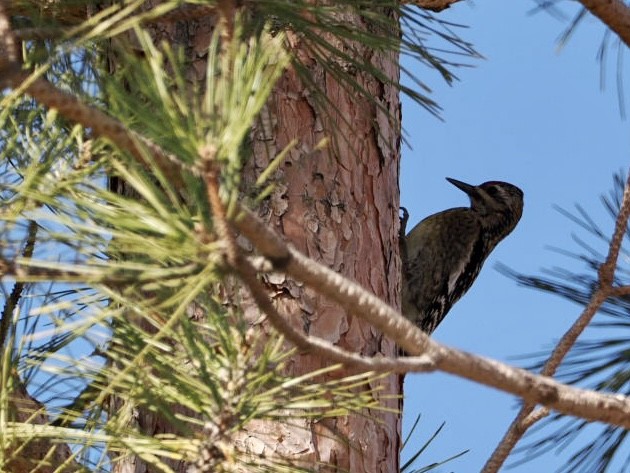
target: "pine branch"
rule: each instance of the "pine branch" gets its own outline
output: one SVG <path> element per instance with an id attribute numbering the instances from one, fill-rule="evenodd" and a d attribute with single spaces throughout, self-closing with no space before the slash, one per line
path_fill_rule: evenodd
<path id="1" fill-rule="evenodd" d="M 357 316 L 363 318 L 395 341 L 408 353 L 421 356 L 413 360 L 388 362 L 370 362 L 370 369 L 390 369 L 394 371 L 425 371 L 429 369 L 439 369 L 516 395 L 532 403 L 539 403 L 566 414 L 578 416 L 590 420 L 596 420 L 630 428 L 630 401 L 625 397 L 607 395 L 569 387 L 543 376 L 538 376 L 496 361 L 468 354 L 436 343 L 393 308 L 357 284 L 345 278 L 326 267 L 311 260 L 290 246 L 246 209 L 241 209 L 243 216 L 232 224 L 253 242 L 261 253 L 272 262 L 274 268 L 304 282 L 318 292 L 337 302 Z M 79 123 L 110 139 L 121 149 L 130 153 L 141 164 L 148 166 L 152 161 L 171 168 L 169 178 L 174 181 L 182 179 L 181 172 L 191 171 L 178 165 L 181 160 L 170 155 L 157 145 L 149 142 L 146 138 L 129 130 L 116 120 L 84 105 L 76 98 L 40 79 L 34 79 L 24 85 L 25 89 L 42 103 L 56 109 L 68 119 Z M 285 335 L 312 348 L 317 346 L 332 359 L 345 356 L 348 361 L 360 364 L 366 362 L 329 349 L 315 339 L 299 340 L 285 328 Z M 31 80 L 14 70 L 17 62 L 11 60 L 0 62 L 0 70 L 9 73 L 9 83 L 15 87 L 22 86 L 21 80 Z M 10 51 L 13 39 L 10 31 L 5 28 L 3 38 L 5 49 Z M 8 28 L 8 20 L 0 8 L 0 28 L 4 17 Z M 146 150 L 139 147 L 138 142 L 147 144 Z"/>
<path id="2" fill-rule="evenodd" d="M 123 124 L 94 107 L 85 104 L 77 97 L 59 88 L 37 75 L 32 76 L 22 71 L 17 48 L 17 41 L 10 25 L 9 16 L 5 7 L 5 2 L 0 2 L 0 61 L 0 86 L 23 90 L 41 104 L 57 111 L 70 121 L 82 124 L 86 128 L 90 128 L 95 136 L 107 138 L 130 153 L 140 162 L 148 166 L 152 163 L 146 161 L 150 155 L 162 170 L 165 175 L 177 182 L 181 175 L 180 171 L 185 165 L 175 157 L 165 151 L 145 137 L 139 135 L 128 129 Z"/>
<path id="3" fill-rule="evenodd" d="M 561 339 L 543 367 L 541 374 L 545 376 L 552 376 L 556 373 L 557 369 L 584 330 L 590 323 L 595 314 L 608 298 L 615 295 L 614 280 L 614 275 L 621 246 L 627 227 L 630 214 L 630 174 L 625 185 L 620 211 L 616 219 L 615 228 L 606 260 L 600 267 L 598 273 L 598 287 L 580 316 L 577 320 Z M 534 422 L 530 416 L 534 409 L 536 404 L 525 402 L 506 433 L 487 462 L 483 469 L 483 473 L 493 473 L 499 470 L 516 444 Z M 534 418 L 538 420 L 544 416 Z"/>

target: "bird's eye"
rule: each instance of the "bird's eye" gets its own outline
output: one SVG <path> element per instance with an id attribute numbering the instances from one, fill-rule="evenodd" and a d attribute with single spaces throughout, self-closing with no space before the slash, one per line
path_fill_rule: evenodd
<path id="1" fill-rule="evenodd" d="M 497 187 L 496 186 L 492 186 L 487 189 L 487 193 L 491 196 L 495 196 L 497 195 L 499 191 Z"/>

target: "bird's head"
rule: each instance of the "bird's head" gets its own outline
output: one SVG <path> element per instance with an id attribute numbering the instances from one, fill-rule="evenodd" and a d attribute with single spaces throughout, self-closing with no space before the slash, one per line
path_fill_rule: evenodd
<path id="1" fill-rule="evenodd" d="M 471 209 L 486 217 L 498 216 L 508 220 L 507 225 L 512 230 L 521 217 L 523 209 L 523 192 L 518 187 L 506 182 L 498 181 L 488 181 L 476 186 L 465 183 L 451 178 L 446 178 L 449 182 L 464 192 L 469 196 L 471 203 Z"/>

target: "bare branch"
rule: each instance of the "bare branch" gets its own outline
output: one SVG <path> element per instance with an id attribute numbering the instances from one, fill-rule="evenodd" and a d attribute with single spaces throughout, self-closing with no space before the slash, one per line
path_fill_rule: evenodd
<path id="1" fill-rule="evenodd" d="M 620 39 L 624 42 L 626 46 L 630 47 L 630 7 L 622 0 L 580 0 L 580 3 L 591 13 L 598 18 L 609 28 L 618 35 Z"/>
<path id="2" fill-rule="evenodd" d="M 612 288 L 613 280 L 619 254 L 625 234 L 627 230 L 628 220 L 630 217 L 630 174 L 626 181 L 619 214 L 616 220 L 615 229 L 606 260 L 600 268 L 599 275 L 601 286 L 609 290 Z"/>
<path id="3" fill-rule="evenodd" d="M 626 417 L 630 414 L 630 398 L 623 395 L 602 394 L 595 391 L 579 389 L 562 384 L 546 376 L 536 375 L 522 369 L 513 367 L 503 363 L 442 346 L 432 341 L 430 355 L 435 360 L 437 369 L 496 388 L 503 391 L 512 393 L 531 403 L 541 404 L 564 414 L 571 415 L 593 421 L 597 420 L 616 425 L 630 426 L 630 418 Z M 433 344 L 437 352 L 433 354 Z"/>

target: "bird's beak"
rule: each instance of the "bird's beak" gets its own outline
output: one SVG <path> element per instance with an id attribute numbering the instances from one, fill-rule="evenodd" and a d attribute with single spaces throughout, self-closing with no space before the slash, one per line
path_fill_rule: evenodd
<path id="1" fill-rule="evenodd" d="M 477 187 L 463 182 L 452 178 L 447 177 L 446 180 L 464 192 L 471 197 L 472 197 L 477 194 Z"/>

